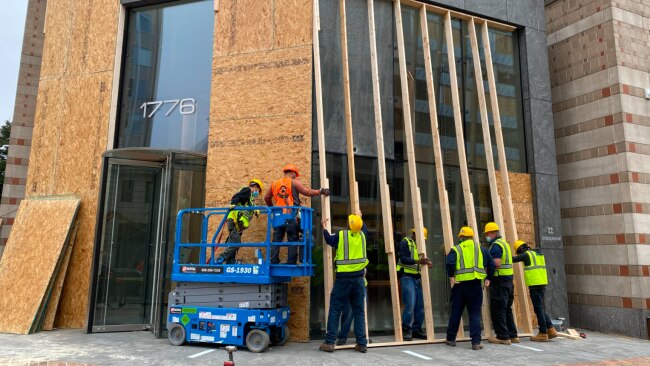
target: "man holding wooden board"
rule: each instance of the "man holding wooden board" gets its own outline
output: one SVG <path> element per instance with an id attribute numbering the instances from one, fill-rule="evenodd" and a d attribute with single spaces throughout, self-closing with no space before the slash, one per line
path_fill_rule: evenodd
<path id="1" fill-rule="evenodd" d="M 334 353 L 341 313 L 348 303 L 352 306 L 356 344 L 354 349 L 363 353 L 367 352 L 367 340 L 365 328 L 365 269 L 369 262 L 367 258 L 367 231 L 360 216 L 353 214 L 348 217 L 349 230 L 342 230 L 331 236 L 326 227 L 327 220 L 322 221 L 325 242 L 336 250 L 335 262 L 336 268 L 336 278 L 331 292 L 330 299 L 329 313 L 327 319 L 327 330 L 324 343 L 318 348 L 322 351 Z"/>
<path id="2" fill-rule="evenodd" d="M 495 271 L 495 265 L 488 250 L 473 240 L 474 232 L 470 227 L 462 227 L 458 235 L 460 243 L 451 248 L 446 260 L 446 269 L 451 285 L 451 312 L 448 325 L 445 344 L 449 346 L 456 346 L 456 337 L 465 306 L 468 310 L 471 342 L 473 351 L 483 349 L 481 342 L 481 311 L 483 296 L 482 283 L 488 288 Z"/>
<path id="3" fill-rule="evenodd" d="M 491 221 L 485 225 L 484 233 L 488 244 L 490 244 L 490 253 L 495 262 L 496 268 L 495 277 L 490 290 L 490 310 L 492 322 L 496 337 L 488 337 L 490 343 L 510 345 L 512 343 L 520 343 L 512 309 L 514 298 L 513 265 L 512 252 L 509 244 L 500 234 L 498 225 Z"/>
<path id="4" fill-rule="evenodd" d="M 396 269 L 400 278 L 401 294 L 404 306 L 402 318 L 403 338 L 406 341 L 410 341 L 413 337 L 421 339 L 427 339 L 426 333 L 422 331 L 422 326 L 425 320 L 423 295 L 420 271 L 420 265 L 428 265 L 431 269 L 432 263 L 428 258 L 424 257 L 420 258 L 416 245 L 416 238 L 415 229 L 412 228 L 410 237 L 406 235 L 399 244 L 397 249 L 398 255 L 398 263 Z M 424 228 L 424 238 L 427 239 L 428 230 Z"/>

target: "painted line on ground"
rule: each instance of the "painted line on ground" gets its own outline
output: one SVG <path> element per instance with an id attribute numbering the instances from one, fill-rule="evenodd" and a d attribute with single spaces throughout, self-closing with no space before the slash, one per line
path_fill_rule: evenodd
<path id="1" fill-rule="evenodd" d="M 204 351 L 188 356 L 188 358 L 196 358 L 204 355 L 215 351 L 217 349 L 211 349 Z"/>
<path id="2" fill-rule="evenodd" d="M 517 344 L 511 344 L 514 346 L 523 348 L 539 352 L 543 352 L 543 350 L 531 347 L 521 345 Z"/>
<path id="3" fill-rule="evenodd" d="M 410 355 L 426 360 L 432 360 L 432 358 L 428 357 L 412 351 L 406 350 L 405 350 L 401 352 L 403 352 Z"/>

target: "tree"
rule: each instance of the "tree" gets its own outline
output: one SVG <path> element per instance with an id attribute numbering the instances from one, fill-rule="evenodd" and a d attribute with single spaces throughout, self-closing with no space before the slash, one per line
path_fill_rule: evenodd
<path id="1" fill-rule="evenodd" d="M 0 127 L 0 195 L 1 195 L 4 182 L 6 163 L 9 145 L 11 128 L 11 121 L 7 120 Z"/>

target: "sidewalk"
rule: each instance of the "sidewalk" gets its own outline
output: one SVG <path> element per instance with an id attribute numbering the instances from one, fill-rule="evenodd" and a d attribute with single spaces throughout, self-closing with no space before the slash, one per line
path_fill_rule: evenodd
<path id="1" fill-rule="evenodd" d="M 523 338 L 521 344 L 509 346 L 484 343 L 485 347 L 482 351 L 472 351 L 468 342 L 459 343 L 454 349 L 443 344 L 380 348 L 369 348 L 367 355 L 350 350 L 340 350 L 330 354 L 318 351 L 319 341 L 307 343 L 290 343 L 282 347 L 274 347 L 261 354 L 253 354 L 242 348 L 235 353 L 235 365 L 266 365 L 281 366 L 304 365 L 370 365 L 374 366 L 387 365 L 393 366 L 400 365 L 515 365 L 606 365 L 621 364 L 638 366 L 650 365 L 650 342 L 642 340 L 592 332 L 588 332 L 588 338 L 576 341 L 559 338 L 547 343 L 535 343 Z M 156 339 L 148 332 L 85 334 L 78 330 L 67 330 L 42 332 L 29 336 L 0 334 L 0 364 L 5 365 L 66 365 L 79 364 L 104 365 L 222 365 L 227 356 L 224 348 L 202 345 L 171 346 L 166 339 Z"/>

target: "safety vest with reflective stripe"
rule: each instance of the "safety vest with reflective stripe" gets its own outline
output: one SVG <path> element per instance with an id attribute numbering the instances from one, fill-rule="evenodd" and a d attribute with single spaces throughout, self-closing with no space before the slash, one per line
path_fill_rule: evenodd
<path id="1" fill-rule="evenodd" d="M 497 238 L 491 245 L 499 245 L 502 250 L 501 264 L 495 272 L 495 276 L 513 276 L 512 254 L 510 246 L 503 238 Z"/>
<path id="2" fill-rule="evenodd" d="M 459 282 L 469 281 L 477 279 L 484 280 L 487 276 L 483 261 L 483 254 L 478 244 L 471 239 L 468 239 L 451 248 L 456 252 L 456 260 L 455 279 Z"/>
<path id="3" fill-rule="evenodd" d="M 244 229 L 248 228 L 251 219 L 253 215 L 253 210 L 232 210 L 228 215 L 227 219 L 231 219 L 236 222 L 240 229 Z M 250 206 L 254 205 L 254 198 L 251 193 L 248 203 L 247 201 L 244 205 L 238 204 L 236 206 Z M 244 188 L 248 188 L 243 186 L 242 191 Z"/>
<path id="4" fill-rule="evenodd" d="M 527 286 L 531 286 L 546 285 L 548 284 L 547 272 L 545 264 L 545 260 L 544 256 L 532 250 L 528 250 L 526 253 L 528 254 L 530 261 L 530 265 L 525 266 L 524 269 L 525 282 Z"/>
<path id="5" fill-rule="evenodd" d="M 405 273 L 412 274 L 420 274 L 420 267 L 417 263 L 419 259 L 419 256 L 416 245 L 414 240 L 408 237 L 403 238 L 406 240 L 411 254 L 411 257 L 416 263 L 412 264 L 403 264 L 400 259 L 396 268 L 398 272 L 403 269 Z"/>
<path id="6" fill-rule="evenodd" d="M 369 262 L 366 256 L 366 238 L 364 233 L 360 231 L 357 235 L 348 230 L 343 230 L 338 233 L 339 239 L 335 258 L 336 272 L 354 272 L 359 271 L 365 268 Z"/>

